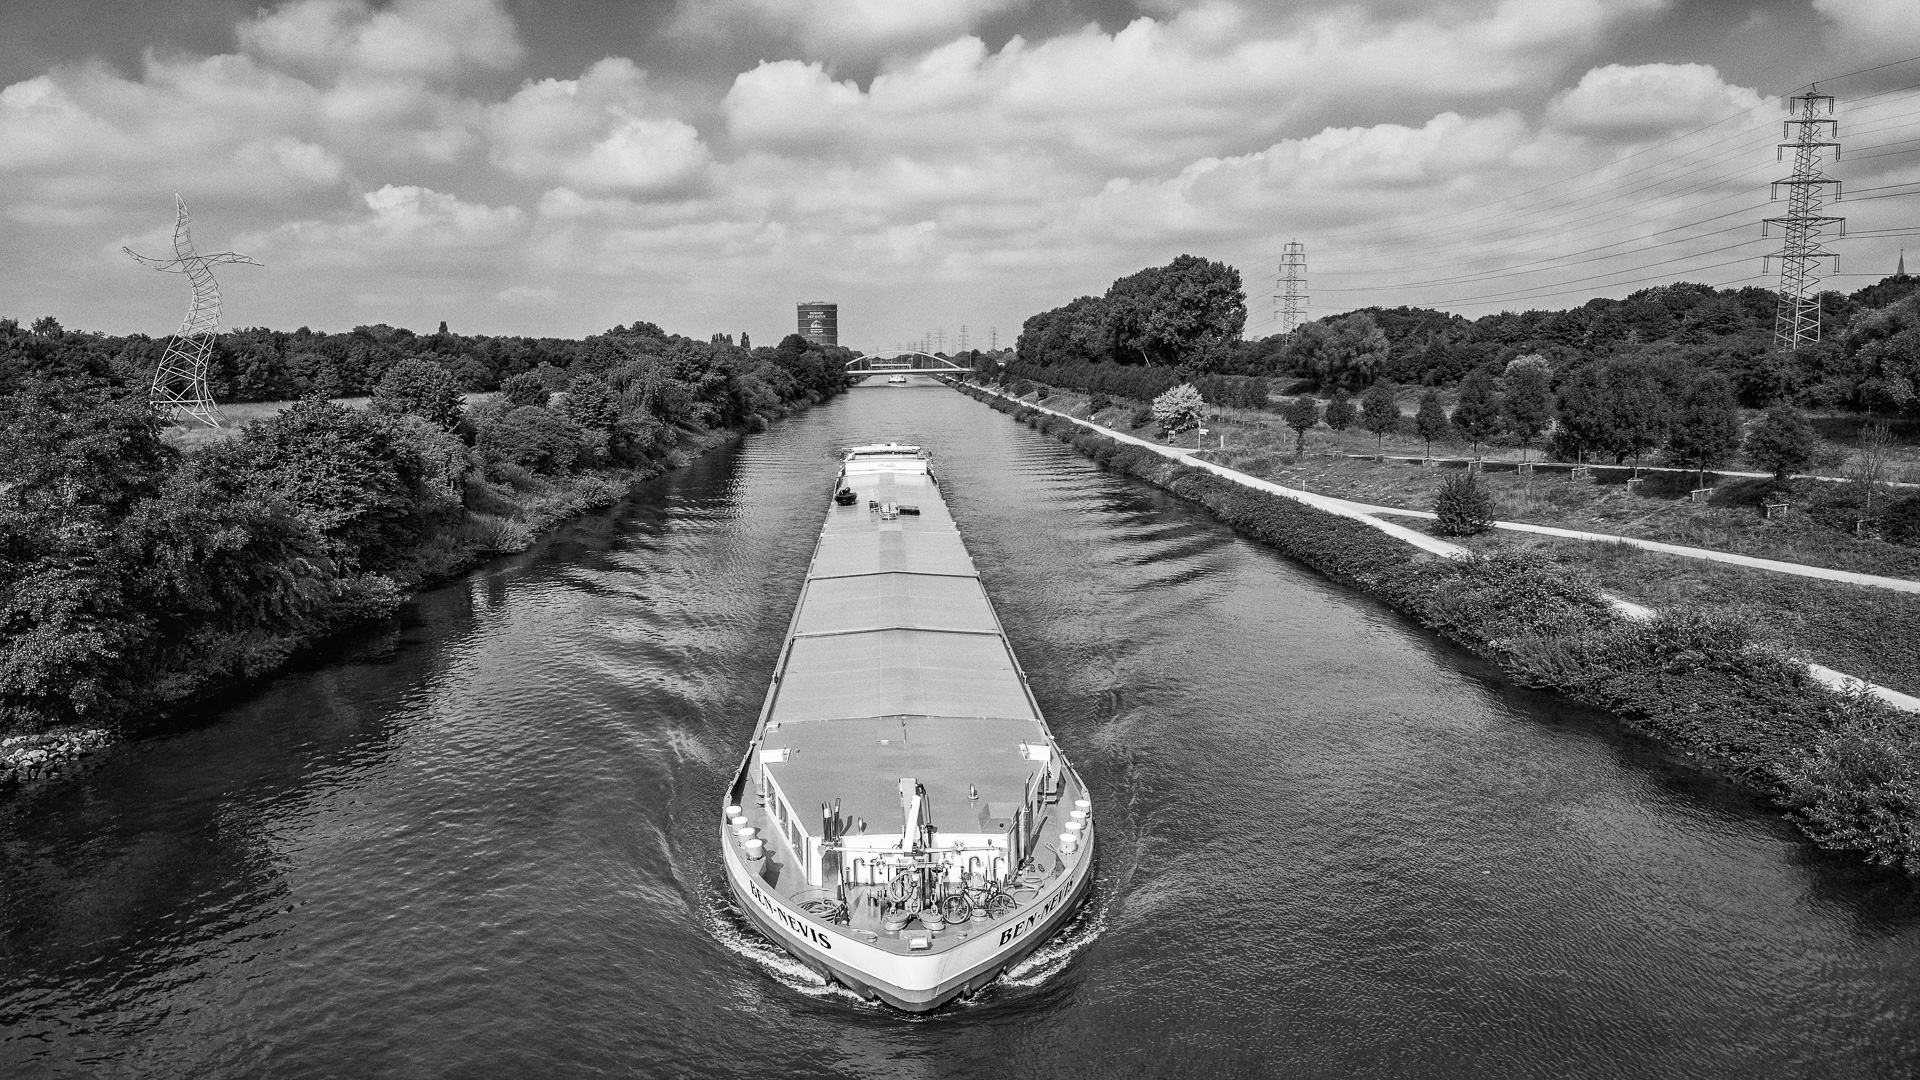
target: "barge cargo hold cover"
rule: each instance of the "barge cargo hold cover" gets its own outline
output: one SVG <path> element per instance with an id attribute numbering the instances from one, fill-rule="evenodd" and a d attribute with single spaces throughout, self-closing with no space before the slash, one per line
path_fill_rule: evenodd
<path id="1" fill-rule="evenodd" d="M 765 934 L 823 977 L 902 1009 L 921 1012 L 986 985 L 1052 934 L 1085 895 L 1093 863 L 1092 800 L 1048 729 L 937 486 L 927 453 L 911 445 L 881 444 L 848 450 L 751 744 L 728 792 L 720 831 L 729 882 L 740 908 Z"/>

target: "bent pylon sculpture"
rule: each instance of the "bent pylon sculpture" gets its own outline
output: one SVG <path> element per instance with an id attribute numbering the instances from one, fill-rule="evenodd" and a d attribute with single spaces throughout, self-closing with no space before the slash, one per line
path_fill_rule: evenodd
<path id="1" fill-rule="evenodd" d="M 212 397 L 207 378 L 208 365 L 221 310 L 220 291 L 209 267 L 219 263 L 261 264 L 247 256 L 232 252 L 201 256 L 193 249 L 188 211 L 182 198 L 176 193 L 177 216 L 173 244 L 176 258 L 164 261 L 148 258 L 123 247 L 126 253 L 144 265 L 160 271 L 186 274 L 193 290 L 193 300 L 177 334 L 169 342 L 156 371 L 150 391 L 150 402 L 184 427 L 196 420 L 210 427 L 221 427 L 222 416 Z"/>

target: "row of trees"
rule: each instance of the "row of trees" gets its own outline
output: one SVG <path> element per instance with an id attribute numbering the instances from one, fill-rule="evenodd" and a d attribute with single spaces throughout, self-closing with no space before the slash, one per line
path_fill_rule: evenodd
<path id="1" fill-rule="evenodd" d="M 397 360 L 374 382 L 370 408 L 351 408 L 315 394 L 227 439 L 185 452 L 162 438 L 163 420 L 147 405 L 145 373 L 127 371 L 83 336 L 16 331 L 0 336 L 0 458 L 9 463 L 0 485 L 0 734 L 63 722 L 114 723 L 218 681 L 270 671 L 301 643 L 346 622 L 388 610 L 409 587 L 487 542 L 471 533 L 491 515 L 512 511 L 514 493 L 592 466 L 636 463 L 665 453 L 673 428 L 737 422 L 845 388 L 844 353 L 791 337 L 774 349 L 718 351 L 642 328 L 599 336 L 619 360 L 570 370 L 548 366 L 513 377 L 500 400 L 467 409 L 456 374 L 421 355 Z"/>
<path id="2" fill-rule="evenodd" d="M 1584 461 L 1593 454 L 1610 455 L 1616 464 L 1661 450 L 1669 462 L 1703 471 L 1725 464 L 1742 445 L 1742 426 L 1735 396 L 1723 376 L 1625 357 L 1585 368 L 1556 395 L 1551 388 L 1549 368 L 1541 357 L 1516 358 L 1499 377 L 1481 368 L 1464 379 L 1450 411 L 1438 389 L 1426 389 L 1412 418 L 1402 414 L 1394 385 L 1378 380 L 1357 399 L 1339 389 L 1324 403 L 1309 394 L 1296 397 L 1281 405 L 1282 420 L 1296 433 L 1296 450 L 1304 449 L 1305 433 L 1322 424 L 1337 432 L 1358 426 L 1383 443 L 1385 435 L 1409 431 L 1424 440 L 1429 454 L 1433 443 L 1455 439 L 1471 444 L 1476 455 L 1486 442 L 1506 438 L 1528 450 L 1551 429 L 1555 449 L 1567 459 Z M 1771 409 L 1744 441 L 1749 458 L 1783 477 L 1810 464 L 1819 441 L 1800 412 L 1782 404 Z M 1166 434 L 1187 430 L 1201 421 L 1206 403 L 1201 390 L 1184 383 L 1157 397 L 1151 413 Z"/>

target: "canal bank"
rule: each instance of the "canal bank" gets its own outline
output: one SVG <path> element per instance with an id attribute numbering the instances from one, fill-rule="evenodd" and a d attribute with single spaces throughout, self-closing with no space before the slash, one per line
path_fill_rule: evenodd
<path id="1" fill-rule="evenodd" d="M 1456 560 L 1423 543 L 1410 550 L 1389 524 L 1315 504 L 1305 493 L 1271 494 L 1208 469 L 1175 461 L 1158 449 L 1121 442 L 1077 421 L 1019 403 L 986 389 L 955 382 L 955 389 L 1078 449 L 1096 461 L 1203 505 L 1217 517 L 1338 580 L 1351 583 L 1492 660 L 1520 684 L 1557 691 L 1605 710 L 1642 732 L 1776 802 L 1807 836 L 1823 847 L 1856 852 L 1870 863 L 1920 875 L 1920 730 L 1904 715 L 1866 693 L 1836 693 L 1801 662 L 1758 644 L 1751 630 L 1735 622 L 1678 613 L 1642 620 L 1628 617 L 1592 584 L 1537 556 L 1506 555 Z"/>
<path id="2" fill-rule="evenodd" d="M 317 620 L 263 640 L 247 640 L 239 644 L 215 641 L 209 651 L 245 651 L 249 659 L 241 669 L 163 672 L 168 689 L 148 711 L 107 724 L 58 725 L 43 730 L 0 734 L 0 801 L 27 788 L 71 778 L 106 748 L 250 692 L 294 665 L 308 662 L 366 636 L 365 631 L 386 621 L 418 592 L 464 575 L 491 560 L 523 551 L 549 530 L 584 513 L 611 506 L 628 496 L 635 485 L 686 464 L 766 423 L 759 416 L 739 429 L 688 428 L 677 431 L 672 445 L 647 464 L 599 468 L 572 475 L 527 479 L 530 486 L 488 485 L 497 514 L 466 513 L 425 530 L 411 550 L 404 569 L 375 575 L 355 584 L 348 598 Z"/>

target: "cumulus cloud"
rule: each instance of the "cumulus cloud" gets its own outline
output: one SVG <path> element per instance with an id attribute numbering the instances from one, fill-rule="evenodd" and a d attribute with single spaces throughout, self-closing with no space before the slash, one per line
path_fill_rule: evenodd
<path id="1" fill-rule="evenodd" d="M 636 60 L 612 55 L 569 77 L 536 77 L 499 91 L 525 54 L 500 0 L 291 0 L 238 24 L 234 52 L 210 57 L 148 57 L 136 76 L 93 65 L 51 71 L 0 91 L 0 211 L 29 228 L 98 231 L 92 250 L 148 227 L 168 192 L 223 195 L 215 229 L 277 268 L 297 268 L 314 287 L 287 299 L 289 325 L 346 321 L 300 308 L 308 295 L 378 299 L 382 319 L 407 295 L 432 295 L 438 317 L 472 318 L 449 298 L 532 324 L 570 317 L 596 323 L 734 312 L 741 296 L 844 289 L 898 310 L 991 292 L 1018 314 L 1185 250 L 1258 262 L 1272 235 L 1395 223 L 1539 184 L 1760 103 L 1708 64 L 1595 64 L 1619 34 L 1661 14 L 1668 0 L 1460 0 L 1441 6 L 1386 0 L 1315 0 L 1285 7 L 1224 0 L 1155 3 L 1125 26 L 1036 32 L 989 47 L 1012 24 L 1049 25 L 1030 1 L 691 0 L 679 9 L 673 40 L 689 48 L 703 25 L 776 44 L 707 95 L 677 75 L 665 94 Z M 1818 0 L 1839 25 L 1872 29 L 1868 0 Z"/>
<path id="2" fill-rule="evenodd" d="M 516 206 L 494 207 L 465 201 L 453 195 L 413 185 L 387 185 L 361 196 L 364 211 L 332 220 L 305 220 L 286 223 L 266 232 L 244 236 L 237 243 L 267 252 L 279 252 L 298 261 L 362 266 L 431 263 L 492 252 L 524 236 L 527 214 Z"/>
<path id="3" fill-rule="evenodd" d="M 1920 52 L 1920 18 L 1910 0 L 1813 0 L 1813 7 L 1829 20 L 1838 44 L 1856 59 L 1879 59 L 1910 56 Z"/>
<path id="4" fill-rule="evenodd" d="M 1092 28 L 1034 43 L 1015 38 L 996 53 L 967 37 L 888 66 L 864 92 L 851 81 L 836 80 L 824 64 L 789 60 L 765 62 L 737 77 L 724 102 L 730 133 L 746 147 L 815 157 L 904 152 L 923 154 L 963 153 L 982 144 L 1024 144 L 1051 155 L 1074 155 L 1124 169 L 1170 168 L 1221 149 L 1262 146 L 1300 116 L 1347 100 L 1382 105 L 1429 100 L 1440 86 L 1450 95 L 1484 96 L 1544 84 L 1577 52 L 1633 18 L 1661 8 L 1663 0 L 1507 0 L 1460 18 L 1423 13 L 1392 21 L 1349 6 L 1305 14 L 1284 33 L 1270 33 L 1244 8 L 1213 2 L 1161 21 L 1142 17 L 1111 35 Z"/>
<path id="5" fill-rule="evenodd" d="M 1753 90 L 1728 84 L 1712 66 L 1697 64 L 1653 64 L 1626 66 L 1615 64 L 1589 70 L 1575 86 L 1553 97 L 1547 108 L 1547 117 L 1556 127 L 1572 133 L 1608 138 L 1645 136 L 1688 130 L 1760 107 L 1766 100 Z"/>
<path id="6" fill-rule="evenodd" d="M 799 47 L 804 58 L 828 61 L 866 61 L 916 51 L 953 40 L 978 28 L 985 17 L 1026 6 L 1025 0 L 747 0 L 686 0 L 678 11 L 670 32 L 682 38 L 700 42 L 754 32 Z"/>
<path id="7" fill-rule="evenodd" d="M 577 80 L 546 79 L 527 84 L 509 100 L 488 110 L 490 157 L 495 165 L 520 178 L 561 181 L 591 193 L 620 192 L 641 195 L 683 191 L 700 180 L 710 156 L 695 127 L 675 117 L 652 115 L 644 74 L 628 59 L 611 58 L 597 63 Z"/>
<path id="8" fill-rule="evenodd" d="M 240 24 L 237 33 L 244 50 L 283 68 L 331 80 L 347 77 L 449 78 L 477 69 L 508 70 L 518 62 L 523 52 L 514 24 L 497 0 L 399 0 L 386 10 L 375 10 L 363 0 L 295 0 Z"/>

